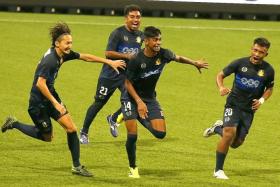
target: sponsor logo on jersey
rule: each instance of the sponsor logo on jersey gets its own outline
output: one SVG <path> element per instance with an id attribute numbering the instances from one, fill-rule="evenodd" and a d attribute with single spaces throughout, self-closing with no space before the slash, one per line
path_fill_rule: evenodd
<path id="1" fill-rule="evenodd" d="M 136 39 L 137 44 L 138 43 L 141 43 L 141 37 L 139 35 Z"/>
<path id="2" fill-rule="evenodd" d="M 259 70 L 257 74 L 259 75 L 257 76 L 263 77 L 264 75 L 264 70 Z"/>
<path id="3" fill-rule="evenodd" d="M 157 59 L 155 63 L 156 65 L 160 65 L 161 63 L 160 59 Z"/>
<path id="4" fill-rule="evenodd" d="M 247 72 L 248 68 L 247 70 L 247 67 L 242 67 L 241 71 L 243 72 Z"/>
<path id="5" fill-rule="evenodd" d="M 137 48 L 133 48 L 125 47 L 122 49 L 122 53 L 128 54 L 126 53 L 128 53 L 133 55 L 138 53 L 139 49 Z"/>
<path id="6" fill-rule="evenodd" d="M 247 87 L 250 88 L 257 88 L 259 86 L 260 82 L 259 80 L 249 79 L 248 79 L 244 77 L 242 78 L 241 79 L 241 83 Z"/>
<path id="7" fill-rule="evenodd" d="M 150 76 L 153 75 L 160 74 L 161 73 L 161 69 L 155 69 L 157 70 L 146 72 L 148 73 L 144 73 L 141 77 L 141 78 L 145 78 Z"/>
<path id="8" fill-rule="evenodd" d="M 146 67 L 146 63 L 142 63 L 141 65 L 141 69 L 145 69 Z"/>

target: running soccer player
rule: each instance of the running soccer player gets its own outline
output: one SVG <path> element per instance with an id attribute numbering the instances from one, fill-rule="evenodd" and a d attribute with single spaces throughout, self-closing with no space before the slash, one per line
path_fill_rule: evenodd
<path id="1" fill-rule="evenodd" d="M 141 10 L 139 6 L 135 5 L 129 5 L 124 8 L 125 21 L 125 25 L 122 26 L 115 29 L 110 35 L 105 53 L 106 57 L 109 59 L 122 59 L 126 61 L 126 62 L 140 50 L 143 40 L 143 34 L 139 30 L 141 18 Z M 83 127 L 80 133 L 80 144 L 88 144 L 89 142 L 88 132 L 91 124 L 98 113 L 108 101 L 113 94 L 117 88 L 122 92 L 125 90 L 124 85 L 125 75 L 124 71 L 121 71 L 120 74 L 116 73 L 109 65 L 104 64 L 102 69 L 100 73 L 93 104 L 90 105 L 87 111 L 84 121 Z M 113 114 L 107 117 L 107 120 L 110 126 L 110 131 L 113 137 L 118 137 L 117 125 L 118 127 L 117 118 L 121 113 L 121 108 Z"/>
<path id="2" fill-rule="evenodd" d="M 67 135 L 68 144 L 71 154 L 73 163 L 72 172 L 74 174 L 89 177 L 93 176 L 80 162 L 80 149 L 79 140 L 77 134 L 77 128 L 73 121 L 64 104 L 63 104 L 54 87 L 55 80 L 57 77 L 58 72 L 62 64 L 70 60 L 78 59 L 90 62 L 98 62 L 110 65 L 114 70 L 118 72 L 118 68 L 125 69 L 125 63 L 121 60 L 114 61 L 102 58 L 89 54 L 78 53 L 71 50 L 72 46 L 72 38 L 70 29 L 66 23 L 57 23 L 54 27 L 50 28 L 50 34 L 52 42 L 52 46 L 43 56 L 39 63 L 35 72 L 34 79 L 31 90 L 30 95 L 28 112 L 35 125 L 36 126 L 27 125 L 18 121 L 15 117 L 8 117 L 1 128 L 3 133 L 10 129 L 17 129 L 26 135 L 43 141 L 50 142 L 53 137 L 53 130 L 50 117 L 58 122 L 66 131 Z"/>
<path id="3" fill-rule="evenodd" d="M 168 49 L 161 48 L 161 31 L 153 26 L 145 27 L 144 34 L 144 38 L 145 48 L 138 53 L 138 55 L 128 62 L 126 75 L 125 86 L 127 90 L 123 93 L 121 98 L 122 106 L 122 110 L 127 130 L 127 136 L 126 147 L 129 163 L 129 177 L 136 178 L 140 177 L 136 163 L 136 152 L 137 130 L 137 125 L 136 120 L 139 116 L 143 119 L 145 119 L 151 123 L 146 123 L 146 127 L 156 138 L 163 139 L 166 135 L 166 127 L 163 112 L 156 98 L 155 88 L 158 80 L 165 65 L 171 61 L 175 61 L 180 63 L 194 65 L 201 73 L 201 68 L 207 68 L 209 64 L 202 60 L 194 60 L 181 56 L 176 55 Z"/>
<path id="4" fill-rule="evenodd" d="M 216 82 L 221 96 L 228 95 L 224 111 L 223 121 L 219 120 L 211 127 L 206 129 L 203 134 L 205 138 L 218 133 L 221 137 L 218 143 L 216 153 L 216 167 L 213 176 L 219 179 L 228 179 L 223 170 L 224 163 L 229 147 L 236 148 L 243 144 L 251 126 L 255 113 L 261 106 L 272 94 L 274 83 L 274 69 L 269 63 L 263 60 L 268 54 L 270 43 L 266 38 L 256 38 L 251 49 L 251 56 L 242 58 L 236 60 L 231 63 L 220 72 L 217 74 Z M 232 74 L 233 72 L 235 76 L 233 83 L 233 88 L 231 89 L 224 86 L 223 79 Z"/>

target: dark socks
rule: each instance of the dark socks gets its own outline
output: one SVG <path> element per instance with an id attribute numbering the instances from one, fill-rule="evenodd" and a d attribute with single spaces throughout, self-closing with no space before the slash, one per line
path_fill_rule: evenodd
<path id="1" fill-rule="evenodd" d="M 221 126 L 217 126 L 214 130 L 215 133 L 220 135 L 222 138 L 223 134 L 223 128 Z"/>
<path id="2" fill-rule="evenodd" d="M 129 166 L 133 168 L 137 167 L 136 166 L 136 148 L 137 134 L 129 134 L 127 135 L 126 148 L 129 161 Z"/>
<path id="3" fill-rule="evenodd" d="M 112 121 L 116 122 L 117 120 L 118 115 L 121 114 L 122 110 L 121 112 L 121 108 L 119 109 L 114 113 L 112 115 Z"/>
<path id="4" fill-rule="evenodd" d="M 24 124 L 20 122 L 14 122 L 12 126 L 20 131 L 25 134 L 29 136 L 40 140 L 44 140 L 42 136 L 42 135 L 37 127 L 29 125 Z"/>
<path id="5" fill-rule="evenodd" d="M 226 156 L 226 153 L 223 153 L 216 151 L 216 165 L 215 172 L 219 170 L 223 170 L 223 167 Z"/>
<path id="6" fill-rule="evenodd" d="M 99 102 L 94 102 L 88 109 L 85 117 L 83 127 L 81 131 L 87 134 L 88 134 L 89 128 L 92 122 L 96 116 L 97 114 L 102 108 L 106 102 L 105 103 Z"/>
<path id="7" fill-rule="evenodd" d="M 73 163 L 73 166 L 76 167 L 80 166 L 80 160 L 79 162 L 80 152 L 80 147 L 79 140 L 77 134 L 77 132 L 73 132 L 71 133 L 67 133 L 67 136 L 68 146 L 71 152 L 72 159 Z"/>

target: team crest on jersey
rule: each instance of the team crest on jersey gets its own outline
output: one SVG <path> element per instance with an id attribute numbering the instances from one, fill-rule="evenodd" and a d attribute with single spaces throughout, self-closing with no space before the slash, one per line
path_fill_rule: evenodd
<path id="1" fill-rule="evenodd" d="M 247 70 L 247 67 L 242 67 L 241 71 L 243 72 L 247 72 L 248 68 Z"/>
<path id="2" fill-rule="evenodd" d="M 141 38 L 138 36 L 136 39 L 137 44 L 138 43 L 141 43 Z"/>
<path id="3" fill-rule="evenodd" d="M 146 63 L 142 63 L 141 65 L 141 69 L 145 69 L 146 67 Z"/>
<path id="4" fill-rule="evenodd" d="M 259 75 L 257 76 L 263 77 L 264 75 L 264 70 L 259 70 L 257 74 Z"/>
<path id="5" fill-rule="evenodd" d="M 157 59 L 155 64 L 158 65 L 162 64 L 161 63 L 160 59 Z"/>
<path id="6" fill-rule="evenodd" d="M 124 41 L 128 41 L 128 37 L 126 36 L 124 36 Z"/>

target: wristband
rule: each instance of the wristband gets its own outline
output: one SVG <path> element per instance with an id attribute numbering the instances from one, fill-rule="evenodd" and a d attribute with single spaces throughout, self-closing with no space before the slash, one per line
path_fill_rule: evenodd
<path id="1" fill-rule="evenodd" d="M 259 100 L 260 103 L 263 104 L 265 100 L 262 96 Z"/>

